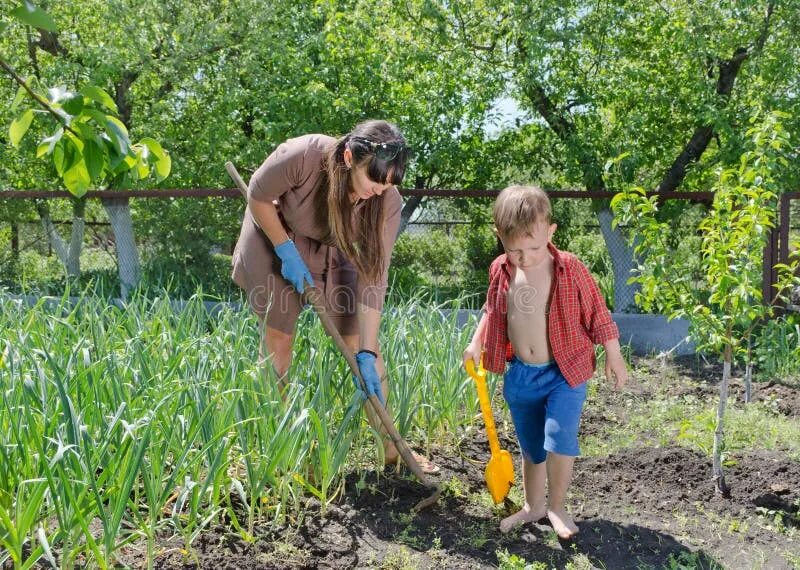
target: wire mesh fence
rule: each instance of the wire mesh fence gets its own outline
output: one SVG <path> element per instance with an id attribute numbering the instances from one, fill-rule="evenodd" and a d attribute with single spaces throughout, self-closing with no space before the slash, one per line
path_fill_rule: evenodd
<path id="1" fill-rule="evenodd" d="M 77 208 L 75 200 L 58 193 L 12 193 L 24 199 L 0 200 L 0 285 L 13 292 L 60 294 L 67 287 L 90 287 L 106 296 L 118 296 L 134 284 L 146 294 L 167 291 L 173 296 L 188 297 L 200 286 L 205 293 L 227 300 L 241 300 L 240 293 L 230 279 L 230 261 L 245 204 L 236 190 L 175 190 L 114 194 L 127 206 L 134 248 L 123 256 L 119 222 L 111 219 L 105 193 L 89 194 Z M 451 296 L 473 292 L 479 305 L 487 283 L 489 263 L 503 250 L 493 231 L 490 208 L 497 191 L 434 191 L 404 190 L 405 198 L 421 197 L 400 235 L 393 254 L 391 269 L 393 286 L 411 295 L 424 290 Z M 628 241 L 611 229 L 611 217 L 604 207 L 611 193 L 552 191 L 553 221 L 559 226 L 553 239 L 558 248 L 576 253 L 594 275 L 610 307 L 617 312 L 636 312 L 636 287 L 626 284 L 634 262 Z M 671 193 L 661 205 L 665 215 L 676 220 L 667 241 L 675 247 L 697 252 L 693 221 L 700 220 L 711 197 L 709 193 Z M 765 252 L 765 292 L 770 288 L 769 262 L 786 258 L 789 235 L 799 231 L 788 220 L 800 221 L 800 192 L 786 200 L 785 224 L 776 233 L 774 253 Z M 136 275 L 137 284 L 125 283 L 126 276 Z M 10 192 L 2 192 L 0 197 L 8 199 Z"/>

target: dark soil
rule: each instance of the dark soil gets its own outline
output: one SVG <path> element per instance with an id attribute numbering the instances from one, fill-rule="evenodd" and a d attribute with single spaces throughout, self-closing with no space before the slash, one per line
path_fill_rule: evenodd
<path id="1" fill-rule="evenodd" d="M 788 528 L 800 526 L 800 465 L 771 452 L 747 454 L 726 472 L 733 489 L 727 500 L 714 493 L 710 463 L 705 457 L 682 448 L 631 448 L 609 457 L 578 460 L 571 505 L 581 532 L 571 541 L 558 541 L 544 520 L 505 536 L 496 529 L 503 509 L 494 510 L 475 497 L 484 487 L 482 468 L 487 455 L 477 443 L 461 447 L 461 453 L 435 457 L 443 469 L 442 481 L 455 477 L 464 482 L 460 496 L 448 491 L 435 506 L 412 517 L 411 507 L 428 493 L 416 482 L 401 476 L 367 477 L 368 489 L 357 493 L 354 477 L 350 479 L 346 497 L 321 517 L 317 505 L 297 529 L 263 529 L 256 544 L 249 544 L 219 528 L 201 535 L 195 546 L 200 565 L 174 551 L 158 559 L 156 568 L 214 568 L 219 570 L 242 568 L 490 568 L 498 566 L 496 551 L 504 549 L 529 561 L 541 561 L 553 568 L 563 568 L 579 554 L 584 554 L 596 568 L 669 568 L 669 559 L 691 561 L 687 568 L 791 568 L 781 553 L 793 550 L 790 539 L 757 523 L 757 512 L 783 512 L 783 524 Z M 738 520 L 743 525 L 740 530 L 732 529 Z"/>
<path id="2" fill-rule="evenodd" d="M 518 507 L 510 502 L 495 508 L 485 491 L 483 470 L 489 453 L 482 433 L 472 434 L 457 448 L 436 452 L 433 458 L 443 469 L 435 479 L 446 486 L 442 498 L 432 507 L 414 515 L 411 507 L 430 493 L 404 472 L 367 473 L 366 478 L 349 475 L 343 497 L 321 515 L 319 504 L 311 503 L 305 519 L 290 527 L 258 527 L 255 542 L 248 542 L 221 526 L 203 533 L 194 544 L 196 558 L 181 552 L 179 543 L 165 537 L 154 567 L 164 569 L 211 568 L 217 570 L 247 568 L 398 568 L 494 568 L 499 565 L 498 552 L 506 551 L 530 562 L 544 562 L 547 568 L 564 568 L 571 562 L 578 568 L 747 568 L 786 569 L 800 568 L 800 465 L 781 452 L 755 450 L 729 458 L 726 475 L 732 493 L 725 499 L 714 491 L 710 458 L 677 445 L 660 448 L 633 446 L 604 457 L 578 458 L 569 503 L 581 532 L 571 541 L 559 541 L 545 519 L 503 536 L 498 529 L 500 519 Z M 716 394 L 716 370 L 707 374 L 680 365 L 671 369 L 673 377 L 666 385 L 670 394 L 694 393 L 705 398 Z M 779 413 L 793 417 L 800 415 L 800 390 L 779 384 L 756 384 L 755 399 L 776 402 Z M 589 408 L 583 420 L 583 433 L 600 433 L 603 423 L 625 415 L 625 398 L 612 398 L 601 408 Z M 650 371 L 650 382 L 630 386 L 631 397 L 648 398 L 653 390 L 663 390 L 657 361 L 638 364 Z M 505 437 L 501 445 L 517 455 L 517 442 Z M 131 565 L 141 561 L 140 554 L 129 551 Z M 512 493 L 519 501 L 519 490 Z"/>

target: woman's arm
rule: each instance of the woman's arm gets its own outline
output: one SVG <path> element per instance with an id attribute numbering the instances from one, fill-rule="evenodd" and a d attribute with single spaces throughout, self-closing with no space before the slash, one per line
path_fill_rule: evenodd
<path id="1" fill-rule="evenodd" d="M 249 197 L 248 202 L 251 213 L 256 223 L 264 232 L 272 244 L 276 246 L 288 240 L 289 238 L 279 218 L 275 204 L 270 201 L 260 201 Z"/>
<path id="2" fill-rule="evenodd" d="M 359 350 L 369 350 L 379 355 L 378 337 L 381 317 L 381 311 L 363 304 L 359 303 L 357 307 L 357 313 L 359 333 Z"/>

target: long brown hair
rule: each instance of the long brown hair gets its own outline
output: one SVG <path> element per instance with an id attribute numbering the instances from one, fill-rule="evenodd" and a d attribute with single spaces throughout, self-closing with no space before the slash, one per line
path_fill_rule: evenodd
<path id="1" fill-rule="evenodd" d="M 396 125 L 380 120 L 369 120 L 359 124 L 347 135 L 337 140 L 327 151 L 326 167 L 328 188 L 327 197 L 327 220 L 330 231 L 329 238 L 355 266 L 359 274 L 373 284 L 379 280 L 388 262 L 384 257 L 382 236 L 384 225 L 384 194 L 367 199 L 354 225 L 351 221 L 353 212 L 351 171 L 344 163 L 344 150 L 349 147 L 353 156 L 351 168 L 355 168 L 366 164 L 368 177 L 375 182 L 386 184 L 391 174 L 391 184 L 399 185 L 404 177 L 408 153 L 404 138 Z M 359 141 L 367 140 L 375 143 L 392 142 L 402 143 L 402 148 L 394 158 L 388 161 L 379 159 L 367 144 L 355 143 L 354 136 Z"/>

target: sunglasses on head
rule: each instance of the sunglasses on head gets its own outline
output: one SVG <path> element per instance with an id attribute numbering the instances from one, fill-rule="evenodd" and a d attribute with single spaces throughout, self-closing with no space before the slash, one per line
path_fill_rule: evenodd
<path id="1" fill-rule="evenodd" d="M 380 142 L 376 142 L 363 137 L 355 136 L 350 138 L 350 140 L 368 147 L 373 154 L 379 159 L 385 161 L 392 161 L 406 146 L 404 142 L 400 141 Z"/>

